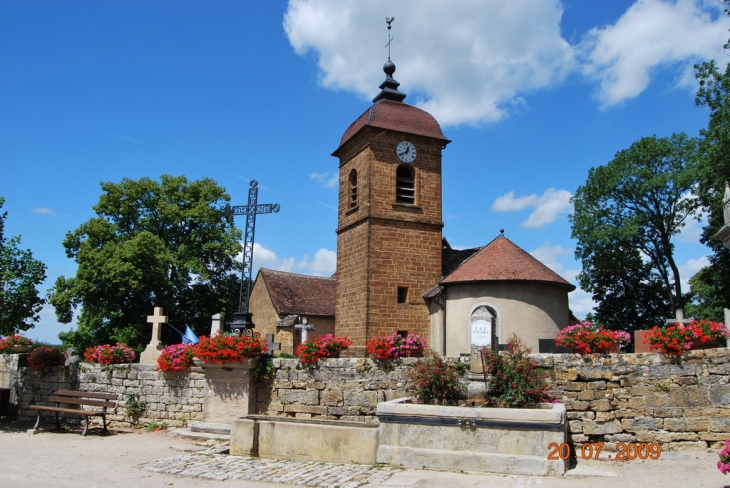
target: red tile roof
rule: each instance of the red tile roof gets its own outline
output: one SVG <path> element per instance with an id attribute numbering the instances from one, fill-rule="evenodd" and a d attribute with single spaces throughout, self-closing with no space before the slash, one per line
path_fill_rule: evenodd
<path id="1" fill-rule="evenodd" d="M 291 314 L 304 315 L 329 316 L 335 317 L 336 280 L 332 278 L 304 275 L 266 269 L 261 269 L 256 279 L 263 278 L 274 307 L 279 315 L 287 315 Z"/>
<path id="2" fill-rule="evenodd" d="M 500 235 L 486 246 L 468 258 L 440 282 L 444 284 L 470 282 L 499 281 L 518 281 L 547 282 L 562 285 L 573 290 L 575 287 L 532 256 L 505 237 Z"/>
<path id="3" fill-rule="evenodd" d="M 437 121 L 429 113 L 405 103 L 388 100 L 380 100 L 374 104 L 348 127 L 341 140 L 340 147 L 343 145 L 364 127 L 369 126 L 388 129 L 440 139 L 446 142 L 450 142 L 444 135 Z"/>

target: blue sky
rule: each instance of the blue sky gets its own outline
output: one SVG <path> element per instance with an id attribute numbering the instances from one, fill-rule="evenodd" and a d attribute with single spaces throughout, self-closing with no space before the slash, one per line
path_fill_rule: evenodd
<path id="1" fill-rule="evenodd" d="M 229 191 L 235 205 L 245 205 L 249 179 L 259 180 L 259 203 L 281 203 L 281 213 L 259 217 L 253 271 L 261 267 L 324 275 L 334 272 L 336 255 L 337 159 L 330 156 L 348 125 L 368 107 L 384 76 L 381 68 L 387 58 L 385 16 L 394 16 L 392 56 L 406 101 L 432 112 L 452 142 L 443 152 L 444 237 L 456 248 L 484 246 L 504 228 L 506 236 L 570 281 L 579 271 L 569 224 L 570 199 L 591 168 L 604 164 L 641 137 L 685 132 L 693 137 L 707 124 L 708 110 L 694 106 L 693 64 L 708 59 L 728 62 L 722 50 L 730 24 L 716 0 L 613 0 L 609 2 L 538 0 L 425 0 L 155 1 L 63 1 L 4 0 L 0 5 L 0 196 L 6 197 L 6 236 L 21 235 L 21 245 L 49 266 L 44 291 L 60 275 L 73 276 L 76 264 L 66 257 L 61 243 L 66 233 L 92 217 L 102 182 L 165 174 L 212 178 Z M 706 263 L 707 249 L 698 242 L 700 225 L 692 222 L 674 242 L 684 281 Z M 70 325 L 58 324 L 49 306 L 29 336 L 50 341 Z M 579 289 L 570 296 L 572 310 L 580 317 L 592 309 L 590 297 Z"/>

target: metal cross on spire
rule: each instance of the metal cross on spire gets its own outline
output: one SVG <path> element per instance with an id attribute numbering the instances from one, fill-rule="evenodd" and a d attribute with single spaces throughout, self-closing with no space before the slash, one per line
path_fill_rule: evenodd
<path id="1" fill-rule="evenodd" d="M 241 281 L 239 295 L 239 307 L 238 312 L 234 313 L 234 321 L 230 324 L 232 330 L 239 333 L 246 329 L 250 330 L 254 327 L 249 310 L 249 301 L 251 289 L 253 250 L 256 216 L 257 214 L 278 213 L 280 209 L 280 204 L 257 204 L 258 188 L 258 182 L 255 180 L 251 180 L 248 196 L 248 205 L 242 206 L 232 206 L 232 212 L 234 216 L 246 216 L 241 274 Z M 248 278 L 246 286 L 246 301 L 243 300 L 243 294 L 244 278 Z"/>
<path id="2" fill-rule="evenodd" d="M 391 43 L 394 39 L 391 35 L 390 30 L 391 32 L 391 25 L 394 20 L 394 17 L 386 17 L 387 28 L 388 30 L 388 42 L 385 47 L 389 48 L 388 49 L 388 59 L 390 62 L 391 54 Z"/>

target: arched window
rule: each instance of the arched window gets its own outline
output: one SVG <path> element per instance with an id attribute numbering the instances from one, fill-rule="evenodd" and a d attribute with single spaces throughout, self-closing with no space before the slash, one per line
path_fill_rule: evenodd
<path id="1" fill-rule="evenodd" d="M 496 349 L 500 338 L 500 328 L 498 322 L 498 314 L 494 308 L 486 304 L 482 304 L 473 309 L 469 317 L 470 327 L 470 343 L 472 346 L 485 347 Z"/>
<path id="2" fill-rule="evenodd" d="M 397 167 L 396 178 L 396 203 L 409 204 L 415 204 L 415 180 L 413 167 L 409 165 L 404 164 Z"/>
<path id="3" fill-rule="evenodd" d="M 358 205 L 357 197 L 358 199 L 357 180 L 357 173 L 354 169 L 350 172 L 349 179 L 349 188 L 350 204 L 350 208 L 354 208 Z"/>

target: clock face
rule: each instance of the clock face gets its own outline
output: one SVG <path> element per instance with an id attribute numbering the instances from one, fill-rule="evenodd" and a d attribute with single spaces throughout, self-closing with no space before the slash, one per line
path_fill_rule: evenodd
<path id="1" fill-rule="evenodd" d="M 404 162 L 411 163 L 416 159 L 417 155 L 417 151 L 415 146 L 410 142 L 405 140 L 398 143 L 396 147 L 396 152 L 398 159 Z"/>

